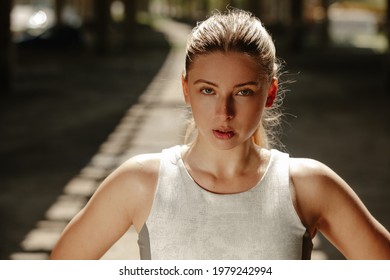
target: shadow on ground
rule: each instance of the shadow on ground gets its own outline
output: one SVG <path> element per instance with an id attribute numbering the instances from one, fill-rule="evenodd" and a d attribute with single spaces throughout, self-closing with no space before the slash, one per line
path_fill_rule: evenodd
<path id="1" fill-rule="evenodd" d="M 15 49 L 13 81 L 13 91 L 8 95 L 1 97 L 0 108 L 0 171 L 0 259 L 8 259 L 10 253 L 20 251 L 19 245 L 26 233 L 34 227 L 62 191 L 65 184 L 86 165 L 97 150 L 131 105 L 136 103 L 139 97 L 161 66 L 169 50 L 169 46 L 163 35 L 146 26 L 138 26 L 133 44 L 128 48 L 116 49 L 103 56 L 99 56 L 84 48 L 25 48 Z"/>

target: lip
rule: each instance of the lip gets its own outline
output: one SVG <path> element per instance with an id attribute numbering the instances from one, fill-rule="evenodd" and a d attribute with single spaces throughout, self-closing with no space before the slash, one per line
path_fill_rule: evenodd
<path id="1" fill-rule="evenodd" d="M 234 137 L 235 136 L 235 132 L 233 130 L 227 129 L 213 129 L 213 133 L 216 138 L 223 140 L 228 140 Z"/>

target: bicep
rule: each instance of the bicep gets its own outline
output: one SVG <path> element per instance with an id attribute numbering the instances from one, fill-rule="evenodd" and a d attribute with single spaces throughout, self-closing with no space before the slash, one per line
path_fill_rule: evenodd
<path id="1" fill-rule="evenodd" d="M 328 167 L 316 161 L 303 159 L 294 161 L 293 168 L 294 182 L 296 186 L 298 201 L 305 215 L 314 221 L 314 227 L 323 233 L 326 238 L 337 247 L 346 258 L 351 259 L 390 259 L 390 236 L 388 231 L 376 221 L 356 194 L 348 184 L 333 171 Z"/>
<path id="2" fill-rule="evenodd" d="M 344 255 L 348 259 L 390 259 L 390 241 L 389 232 L 370 214 L 368 210 L 353 190 L 340 177 L 330 170 L 326 170 L 325 178 L 322 179 L 323 189 L 322 189 L 324 200 L 322 204 L 321 217 L 318 222 L 318 228 Z"/>
<path id="3" fill-rule="evenodd" d="M 87 211 L 82 210 L 68 225 L 65 229 L 53 250 L 50 257 L 52 259 L 100 259 L 110 247 L 124 232 L 125 227 L 117 227 L 100 218 L 98 221 L 90 218 L 90 215 L 86 215 Z M 109 232 L 108 229 L 112 229 Z"/>
<path id="4" fill-rule="evenodd" d="M 65 229 L 51 254 L 51 259 L 99 259 L 126 231 L 132 223 L 135 206 L 132 202 L 132 198 L 135 194 L 126 187 L 128 178 L 119 172 L 111 175 L 103 182 L 87 204 L 72 220 Z"/>

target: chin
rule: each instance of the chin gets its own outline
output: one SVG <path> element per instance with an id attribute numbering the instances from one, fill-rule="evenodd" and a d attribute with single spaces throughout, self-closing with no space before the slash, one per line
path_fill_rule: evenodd
<path id="1" fill-rule="evenodd" d="M 239 142 L 238 141 L 233 139 L 229 140 L 225 140 L 213 139 L 212 143 L 211 141 L 212 146 L 218 150 L 226 151 L 228 150 L 232 150 L 242 145 L 245 145 L 245 143 Z"/>
<path id="2" fill-rule="evenodd" d="M 224 140 L 220 140 L 213 138 L 211 139 L 207 139 L 206 142 L 211 148 L 218 150 L 230 150 L 236 147 L 237 146 L 236 143 L 232 143 L 234 142 L 230 140 L 228 141 Z"/>

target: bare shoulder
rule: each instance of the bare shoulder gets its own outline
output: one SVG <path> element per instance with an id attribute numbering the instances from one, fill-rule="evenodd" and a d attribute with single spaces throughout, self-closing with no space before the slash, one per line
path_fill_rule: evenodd
<path id="1" fill-rule="evenodd" d="M 152 202 L 157 184 L 159 171 L 161 154 L 159 153 L 155 153 L 153 154 L 143 154 L 132 157 L 123 163 L 104 180 L 92 198 L 92 202 L 95 196 L 97 201 L 102 198 L 106 201 L 110 200 L 115 201 L 116 207 L 124 210 L 130 215 L 131 223 L 139 230 L 142 226 L 149 212 Z"/>
<path id="2" fill-rule="evenodd" d="M 329 195 L 333 192 L 340 192 L 338 191 L 353 193 L 352 190 L 344 180 L 334 171 L 329 167 L 323 163 L 319 161 L 311 159 L 305 158 L 290 158 L 290 173 L 291 179 L 297 191 L 308 192 L 306 195 L 313 195 L 312 199 L 316 197 L 319 199 L 325 195 L 329 194 Z"/>
<path id="3" fill-rule="evenodd" d="M 154 180 L 157 180 L 159 170 L 160 162 L 160 154 L 156 153 L 154 154 L 143 154 L 135 156 L 127 160 L 123 163 L 106 178 L 102 183 L 101 187 L 110 187 L 121 188 L 127 191 L 133 192 L 144 191 L 153 187 Z"/>
<path id="4" fill-rule="evenodd" d="M 338 187 L 343 184 L 342 179 L 332 170 L 324 164 L 316 160 L 305 158 L 290 158 L 290 175 L 295 191 L 297 194 L 297 199 L 308 199 L 312 201 L 317 205 L 320 202 L 324 200 L 318 201 L 323 195 L 330 191 L 331 188 Z"/>
<path id="5" fill-rule="evenodd" d="M 319 179 L 323 179 L 327 177 L 333 177 L 335 174 L 329 167 L 322 163 L 316 160 L 307 158 L 290 158 L 290 172 L 291 176 L 295 179 L 304 179 L 308 180 Z"/>
<path id="6" fill-rule="evenodd" d="M 349 200 L 354 203 L 360 201 L 355 193 L 352 189 L 339 175 L 326 165 L 316 160 L 305 158 L 290 158 L 290 174 L 296 195 L 297 201 L 301 209 L 305 210 L 309 207 L 310 214 L 315 217 L 317 225 L 325 215 L 327 210 L 341 198 Z"/>
<path id="7" fill-rule="evenodd" d="M 381 259 L 390 257 L 390 234 L 371 214 L 354 191 L 339 175 L 326 165 L 316 160 L 300 158 L 291 158 L 290 163 L 290 174 L 292 183 L 296 209 L 301 218 L 302 222 L 314 233 L 318 230 L 322 232 L 347 258 L 354 259 Z"/>
<path id="8" fill-rule="evenodd" d="M 133 157 L 129 159 L 119 166 L 119 168 L 115 171 L 114 171 L 112 175 L 117 176 L 122 176 L 126 178 L 131 178 L 133 182 L 137 182 L 147 187 L 149 181 L 154 178 L 158 176 L 159 171 L 161 154 L 159 153 L 155 153 L 151 154 L 141 154 Z"/>
<path id="9" fill-rule="evenodd" d="M 141 154 L 133 157 L 129 159 L 119 166 L 118 169 L 108 176 L 106 180 L 107 181 L 118 187 L 122 187 L 128 194 L 128 195 L 140 197 L 154 193 L 155 187 L 158 179 L 158 175 L 160 166 L 161 153 L 154 153 L 152 154 Z"/>
<path id="10" fill-rule="evenodd" d="M 157 181 L 160 162 L 160 154 L 146 154 L 133 157 L 122 164 L 107 177 L 100 185 L 85 207 L 78 213 L 66 227 L 51 254 L 51 259 L 99 259 L 128 229 L 133 224 L 138 232 L 144 223 L 149 212 L 153 200 L 155 187 Z"/>

